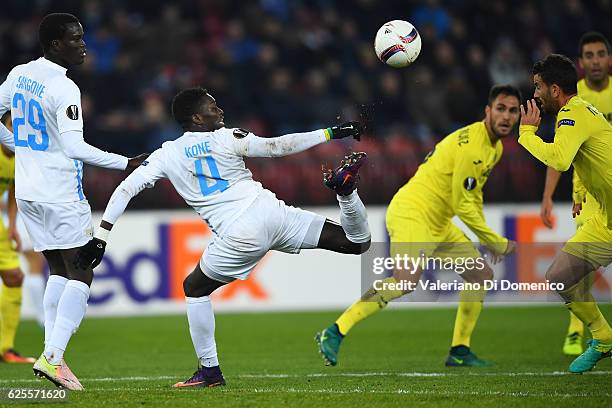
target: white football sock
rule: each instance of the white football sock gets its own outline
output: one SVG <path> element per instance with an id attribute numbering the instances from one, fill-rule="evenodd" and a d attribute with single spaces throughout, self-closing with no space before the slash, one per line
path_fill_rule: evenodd
<path id="1" fill-rule="evenodd" d="M 90 289 L 88 285 L 83 282 L 76 280 L 69 280 L 66 286 L 58 304 L 55 322 L 51 336 L 47 345 L 46 344 L 44 353 L 50 364 L 59 364 L 63 356 L 64 352 L 71 337 L 77 330 L 86 312 Z"/>
<path id="2" fill-rule="evenodd" d="M 31 274 L 31 273 L 26 276 L 24 286 L 26 286 L 31 299 L 31 304 L 33 305 L 35 312 L 35 318 L 39 324 L 44 327 L 45 322 L 44 313 L 43 300 L 45 292 L 45 287 L 44 278 L 42 274 Z"/>
<path id="3" fill-rule="evenodd" d="M 219 365 L 214 335 L 215 329 L 215 319 L 211 303 L 208 296 L 204 296 L 198 298 L 186 297 L 187 311 L 190 332 L 193 344 L 197 355 L 200 362 L 203 367 L 213 367 Z"/>
<path id="4" fill-rule="evenodd" d="M 337 195 L 337 199 L 341 210 L 340 221 L 342 227 L 348 240 L 354 243 L 361 243 L 369 241 L 371 236 L 367 219 L 367 213 L 365 207 L 355 189 L 350 195 L 344 196 Z"/>
<path id="5" fill-rule="evenodd" d="M 48 280 L 44 294 L 43 300 L 44 316 L 45 340 L 45 345 L 48 344 L 55 322 L 58 304 L 67 283 L 69 279 L 58 275 L 51 275 Z"/>

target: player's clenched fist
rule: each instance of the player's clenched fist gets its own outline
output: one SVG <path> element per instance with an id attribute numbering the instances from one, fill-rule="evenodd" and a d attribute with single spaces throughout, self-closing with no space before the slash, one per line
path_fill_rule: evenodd
<path id="1" fill-rule="evenodd" d="M 526 111 L 523 105 L 520 106 L 521 118 L 520 125 L 529 125 L 538 127 L 541 121 L 540 110 L 537 105 L 535 99 L 530 99 L 532 100 L 528 100 L 526 104 L 527 106 Z"/>

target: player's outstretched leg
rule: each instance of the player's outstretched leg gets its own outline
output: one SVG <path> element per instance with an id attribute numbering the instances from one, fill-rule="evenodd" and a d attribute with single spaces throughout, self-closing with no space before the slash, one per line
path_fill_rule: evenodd
<path id="1" fill-rule="evenodd" d="M 359 178 L 359 168 L 365 163 L 367 156 L 364 152 L 350 154 L 345 157 L 337 168 L 324 171 L 324 185 L 336 192 L 341 212 L 340 217 L 341 229 L 337 224 L 327 221 L 324 226 L 317 247 L 343 253 L 361 254 L 369 248 L 371 239 L 366 210 L 357 193 L 356 189 Z M 316 334 L 315 339 L 322 355 L 327 365 L 336 365 L 340 345 L 345 334 L 341 333 L 336 322 L 327 328 Z M 367 309 L 375 308 L 379 310 L 379 305 L 372 303 L 365 303 Z M 364 313 L 360 309 L 357 314 Z"/>
<path id="2" fill-rule="evenodd" d="M 209 296 L 214 290 L 224 285 L 226 283 L 213 280 L 206 276 L 198 265 L 195 269 L 184 281 L 183 285 L 186 298 L 189 327 L 192 340 L 198 359 L 198 368 L 188 380 L 176 383 L 173 387 L 212 387 L 225 385 L 225 381 L 219 365 L 214 334 L 215 330 L 215 319 Z"/>
<path id="3" fill-rule="evenodd" d="M 352 153 L 344 158 L 335 170 L 324 170 L 324 185 L 336 192 L 340 208 L 340 220 L 341 228 L 337 228 L 337 224 L 327 221 L 322 230 L 317 247 L 323 249 L 344 253 L 360 254 L 366 251 L 370 246 L 371 236 L 365 207 L 356 191 L 359 178 L 359 170 L 366 160 L 367 156 L 363 151 L 358 153 Z"/>

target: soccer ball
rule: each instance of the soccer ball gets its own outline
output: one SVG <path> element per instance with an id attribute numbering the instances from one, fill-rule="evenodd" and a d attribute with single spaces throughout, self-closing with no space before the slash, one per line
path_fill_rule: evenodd
<path id="1" fill-rule="evenodd" d="M 384 63 L 395 68 L 401 68 L 409 65 L 417 59 L 421 49 L 421 39 L 419 34 L 415 27 L 409 22 L 401 20 L 394 20 L 384 24 L 377 32 L 374 43 L 375 52 L 379 59 Z"/>

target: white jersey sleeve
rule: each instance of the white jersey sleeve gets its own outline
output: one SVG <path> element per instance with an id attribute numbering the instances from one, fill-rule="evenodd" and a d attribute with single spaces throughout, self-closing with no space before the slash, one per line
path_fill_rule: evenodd
<path id="1" fill-rule="evenodd" d="M 267 138 L 263 138 L 241 129 L 233 129 L 234 140 L 232 144 L 236 154 L 245 157 L 277 157 L 284 156 L 301 152 L 319 144 L 326 142 L 327 139 L 323 130 L 318 130 L 310 132 L 288 134 L 279 137 Z M 247 135 L 241 138 L 238 136 L 245 134 Z"/>
<path id="2" fill-rule="evenodd" d="M 7 147 L 8 148 L 12 151 L 15 151 L 14 137 L 12 133 L 3 125 L 5 124 L 0 123 L 0 143 Z"/>
<path id="3" fill-rule="evenodd" d="M 157 180 L 167 177 L 164 167 L 163 153 L 162 149 L 158 149 L 150 155 L 148 159 L 124 180 L 120 184 L 113 193 L 106 208 L 102 218 L 105 221 L 115 225 L 117 220 L 124 212 L 130 200 L 138 194 L 145 188 L 152 188 Z"/>
<path id="4" fill-rule="evenodd" d="M 10 72 L 4 82 L 0 86 L 0 116 L 4 115 L 5 112 L 11 110 L 11 91 L 14 81 L 15 77 L 16 67 Z M 0 143 L 4 145 L 14 152 L 15 149 L 15 145 L 13 133 L 8 130 L 3 124 L 0 124 Z"/>
<path id="5" fill-rule="evenodd" d="M 63 150 L 67 157 L 84 162 L 91 165 L 107 168 L 121 170 L 125 170 L 128 163 L 128 158 L 124 156 L 103 151 L 86 143 L 83 138 L 83 132 L 74 130 L 61 133 L 59 140 L 62 146 Z"/>

